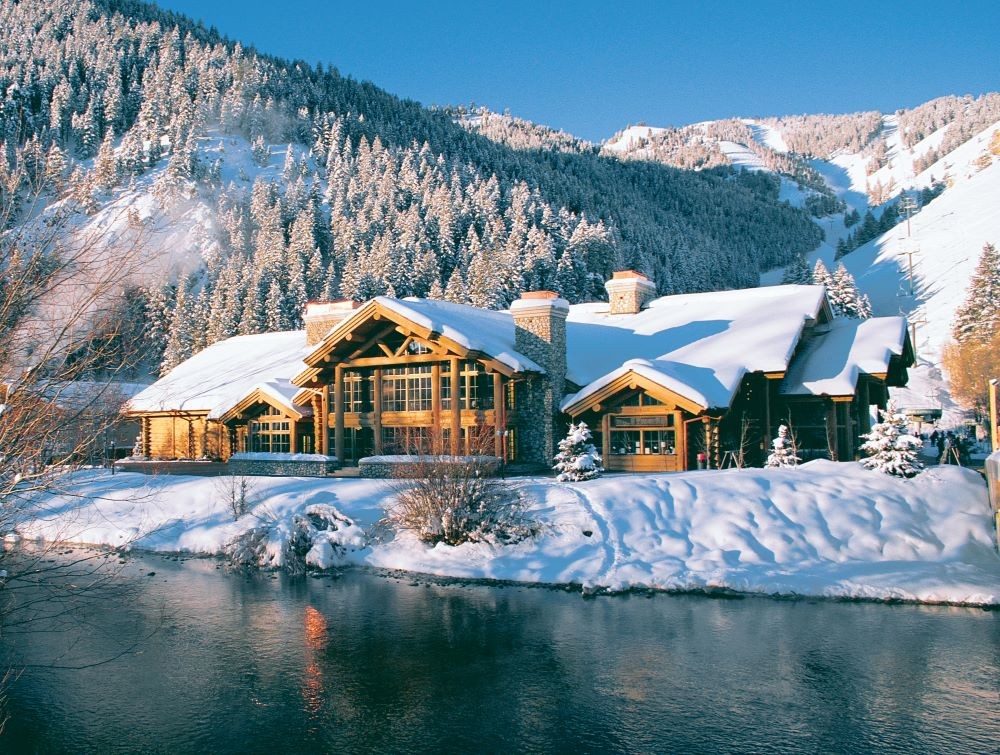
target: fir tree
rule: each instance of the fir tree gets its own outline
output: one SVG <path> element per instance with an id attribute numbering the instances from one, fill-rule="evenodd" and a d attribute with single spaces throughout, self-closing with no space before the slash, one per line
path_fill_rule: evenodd
<path id="1" fill-rule="evenodd" d="M 898 412 L 894 401 L 890 401 L 885 410 L 880 410 L 881 422 L 874 425 L 868 434 L 860 436 L 866 440 L 859 448 L 869 456 L 860 461 L 865 467 L 895 476 L 907 478 L 915 476 L 922 469 L 922 464 L 918 457 L 918 451 L 923 445 L 921 439 L 909 433 L 907 415 Z"/>
<path id="2" fill-rule="evenodd" d="M 984 338 L 989 334 L 995 332 L 1000 322 L 1000 254 L 992 243 L 986 243 L 983 249 L 976 269 L 970 281 L 966 300 L 956 311 L 953 322 L 952 337 L 961 344 L 971 340 Z"/>
<path id="3" fill-rule="evenodd" d="M 832 277 L 832 284 L 828 289 L 828 294 L 834 314 L 853 319 L 866 319 L 871 316 L 871 307 L 867 296 L 860 294 L 854 278 L 841 262 Z"/>
<path id="4" fill-rule="evenodd" d="M 589 480 L 600 476 L 604 470 L 601 464 L 602 460 L 593 443 L 591 433 L 585 422 L 582 421 L 578 424 L 570 424 L 565 438 L 559 442 L 559 451 L 554 458 L 555 464 L 553 469 L 559 472 L 557 480 L 561 482 Z"/>
<path id="5" fill-rule="evenodd" d="M 783 424 L 778 427 L 778 435 L 772 441 L 772 449 L 766 461 L 766 466 L 774 468 L 791 467 L 796 466 L 801 459 L 796 455 L 796 451 L 794 440 L 790 435 L 788 427 Z"/>
<path id="6" fill-rule="evenodd" d="M 810 285 L 814 283 L 813 274 L 810 270 L 809 266 L 804 254 L 796 254 L 785 270 L 781 282 L 784 284 L 789 284 Z"/>
<path id="7" fill-rule="evenodd" d="M 813 270 L 812 278 L 815 285 L 822 285 L 826 287 L 829 292 L 833 285 L 833 278 L 824 264 L 821 259 L 818 259 Z"/>

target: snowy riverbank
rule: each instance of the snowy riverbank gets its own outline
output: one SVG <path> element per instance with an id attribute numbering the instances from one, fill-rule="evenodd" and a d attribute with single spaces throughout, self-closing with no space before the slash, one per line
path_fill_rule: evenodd
<path id="1" fill-rule="evenodd" d="M 544 532 L 533 540 L 502 548 L 479 544 L 427 547 L 408 535 L 341 553 L 341 562 L 455 577 L 579 585 L 617 590 L 639 587 L 674 590 L 721 588 L 757 593 L 1000 605 L 1000 559 L 996 552 L 985 486 L 979 474 L 956 467 L 933 467 L 912 480 L 901 480 L 865 470 L 859 464 L 816 461 L 794 469 L 697 472 L 678 474 L 612 476 L 574 485 L 536 478 L 514 481 L 529 498 Z M 130 473 L 84 472 L 77 475 L 65 493 L 40 500 L 36 520 L 20 528 L 23 536 L 160 551 L 219 555 L 228 541 L 263 522 L 272 522 L 275 539 L 290 531 L 292 516 L 318 504 L 333 508 L 366 530 L 380 518 L 389 487 L 383 481 L 354 479 L 254 478 L 253 511 L 234 522 L 217 477 L 151 477 Z"/>

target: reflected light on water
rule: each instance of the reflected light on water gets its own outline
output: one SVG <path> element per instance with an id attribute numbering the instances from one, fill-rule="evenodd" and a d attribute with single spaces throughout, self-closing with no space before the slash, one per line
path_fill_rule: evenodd
<path id="1" fill-rule="evenodd" d="M 326 648 L 328 640 L 328 627 L 326 619 L 318 610 L 311 606 L 305 606 L 303 620 L 305 641 L 304 646 L 304 661 L 303 682 L 301 691 L 305 712 L 314 723 L 318 715 L 322 710 L 325 698 L 325 692 L 322 665 L 319 657 Z"/>

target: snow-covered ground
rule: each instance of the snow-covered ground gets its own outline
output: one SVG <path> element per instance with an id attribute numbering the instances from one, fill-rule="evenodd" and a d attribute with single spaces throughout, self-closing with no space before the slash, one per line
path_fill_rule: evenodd
<path id="1" fill-rule="evenodd" d="M 428 547 L 407 534 L 341 554 L 343 562 L 462 578 L 480 578 L 622 590 L 635 587 L 675 590 L 723 588 L 755 593 L 987 604 L 1000 604 L 1000 568 L 985 486 L 979 474 L 956 467 L 934 467 L 907 481 L 868 471 L 858 464 L 815 461 L 793 469 L 696 472 L 677 474 L 610 476 L 583 483 L 558 483 L 551 479 L 527 478 L 515 481 L 530 501 L 543 530 L 535 539 L 503 547 L 481 544 Z M 269 521 L 275 533 L 288 532 L 292 516 L 313 509 L 336 510 L 367 531 L 380 517 L 393 488 L 384 481 L 356 479 L 253 478 L 252 511 L 235 522 L 226 503 L 225 478 L 157 477 L 91 471 L 77 474 L 67 493 L 40 500 L 37 520 L 20 528 L 24 536 L 161 551 L 220 554 L 231 538 Z M 353 529 L 341 542 L 356 542 Z"/>

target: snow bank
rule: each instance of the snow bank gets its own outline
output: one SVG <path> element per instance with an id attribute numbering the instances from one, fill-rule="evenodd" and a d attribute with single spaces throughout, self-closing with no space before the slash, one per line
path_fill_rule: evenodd
<path id="1" fill-rule="evenodd" d="M 632 587 L 685 590 L 724 588 L 754 593 L 988 604 L 1000 604 L 1000 568 L 985 487 L 979 474 L 957 467 L 934 467 L 907 481 L 864 470 L 859 464 L 816 461 L 793 469 L 712 471 L 676 474 L 608 476 L 584 483 L 566 484 L 536 477 L 517 480 L 543 526 L 542 536 L 506 548 L 479 544 L 430 547 L 405 534 L 387 542 L 361 547 L 358 530 L 346 528 L 342 535 L 352 547 L 335 551 L 313 541 L 312 563 L 342 562 L 465 578 L 483 578 L 620 590 Z M 319 503 L 365 530 L 377 521 L 390 491 L 385 481 L 359 479 L 255 478 L 251 512 L 235 522 L 210 478 L 176 477 L 153 478 L 127 473 L 112 476 L 96 471 L 78 474 L 72 490 L 40 500 L 37 521 L 20 529 L 25 536 L 169 551 L 221 554 L 229 541 L 266 521 L 289 522 Z"/>

